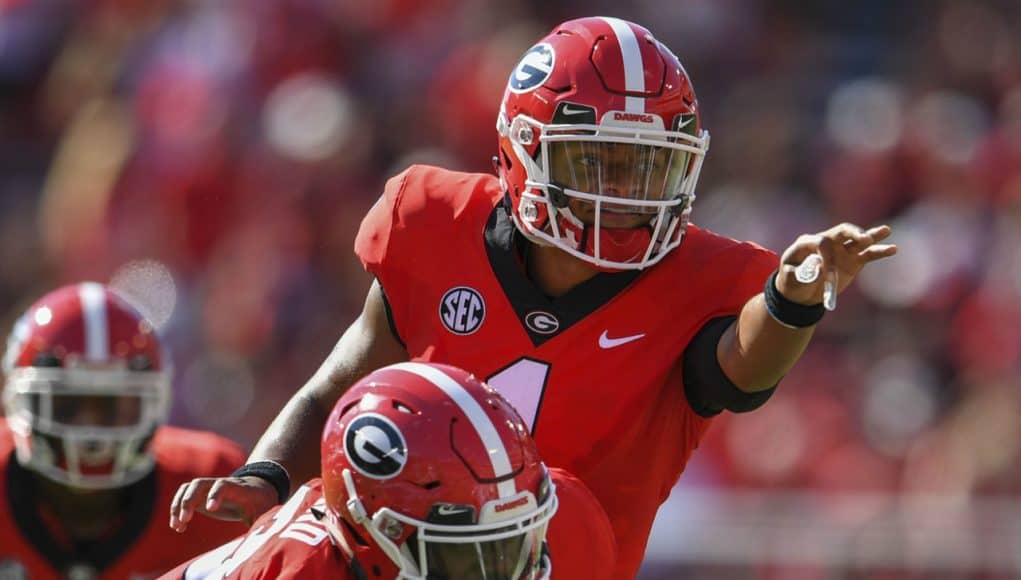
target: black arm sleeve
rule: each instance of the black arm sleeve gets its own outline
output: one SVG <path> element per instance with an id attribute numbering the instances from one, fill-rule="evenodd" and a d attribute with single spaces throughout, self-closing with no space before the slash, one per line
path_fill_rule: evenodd
<path id="1" fill-rule="evenodd" d="M 407 346 L 400 336 L 398 332 L 394 321 L 393 314 L 389 300 L 381 283 L 380 282 L 379 286 L 382 299 L 385 310 L 389 328 L 393 336 L 402 347 L 406 350 Z"/>
<path id="2" fill-rule="evenodd" d="M 703 417 L 711 417 L 726 409 L 733 412 L 746 412 L 756 409 L 766 402 L 775 390 L 776 386 L 766 390 L 750 393 L 740 390 L 725 374 L 719 363 L 716 352 L 719 340 L 730 325 L 736 321 L 736 316 L 727 316 L 710 320 L 698 332 L 685 351 L 683 357 L 683 370 L 685 394 L 690 405 L 697 414 Z"/>

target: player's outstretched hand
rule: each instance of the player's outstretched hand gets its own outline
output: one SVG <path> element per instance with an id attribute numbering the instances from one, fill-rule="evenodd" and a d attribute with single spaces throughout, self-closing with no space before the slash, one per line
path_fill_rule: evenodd
<path id="1" fill-rule="evenodd" d="M 221 520 L 242 521 L 250 525 L 253 521 L 278 503 L 278 494 L 272 484 L 258 477 L 247 476 L 245 477 L 197 478 L 181 486 L 176 493 L 170 508 L 170 527 L 178 532 L 183 532 L 196 512 Z"/>
<path id="2" fill-rule="evenodd" d="M 806 234 L 799 237 L 786 249 L 781 257 L 781 265 L 776 282 L 777 290 L 789 300 L 806 305 L 823 303 L 826 281 L 832 281 L 837 295 L 850 285 L 861 270 L 868 263 L 892 256 L 897 252 L 897 245 L 880 243 L 892 234 L 890 226 L 883 225 L 867 229 L 848 223 L 844 223 L 817 234 Z M 818 275 L 810 282 L 798 281 L 796 273 L 797 267 L 814 253 L 822 257 Z"/>

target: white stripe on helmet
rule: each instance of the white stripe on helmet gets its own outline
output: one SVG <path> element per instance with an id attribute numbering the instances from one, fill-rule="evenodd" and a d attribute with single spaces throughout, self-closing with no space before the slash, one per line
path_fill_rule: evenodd
<path id="1" fill-rule="evenodd" d="M 445 373 L 435 367 L 420 363 L 407 362 L 393 365 L 386 368 L 412 373 L 425 379 L 437 387 L 453 400 L 463 413 L 467 416 L 483 444 L 491 461 L 494 477 L 508 476 L 513 470 L 508 453 L 498 432 L 489 417 L 473 396 L 455 380 Z M 508 497 L 517 493 L 513 478 L 509 478 L 496 484 L 500 498 Z"/>
<path id="2" fill-rule="evenodd" d="M 630 92 L 645 92 L 644 69 L 644 65 L 638 39 L 630 25 L 626 22 L 617 18 L 607 17 L 601 17 L 613 30 L 621 48 L 625 79 L 625 89 Z M 644 98 L 639 97 L 627 96 L 625 100 L 625 112 L 645 113 Z"/>
<path id="3" fill-rule="evenodd" d="M 79 296 L 81 301 L 85 326 L 85 350 L 86 360 L 96 362 L 108 360 L 110 356 L 109 347 L 109 333 L 106 302 L 106 292 L 102 285 L 94 282 L 87 282 L 79 285 Z"/>

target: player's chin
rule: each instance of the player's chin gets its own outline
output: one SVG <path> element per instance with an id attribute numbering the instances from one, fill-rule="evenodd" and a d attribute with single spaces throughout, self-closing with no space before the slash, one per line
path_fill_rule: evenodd
<path id="1" fill-rule="evenodd" d="M 600 227 L 608 229 L 637 229 L 648 225 L 651 219 L 649 215 L 645 214 L 612 212 L 608 211 L 602 211 L 600 217 Z M 593 213 L 589 218 L 584 221 L 590 225 L 594 225 L 595 217 Z"/>
<path id="2" fill-rule="evenodd" d="M 643 227 L 649 224 L 653 216 L 649 214 L 630 211 L 626 209 L 603 208 L 600 214 L 600 227 L 610 229 L 635 229 Z M 591 226 L 595 224 L 595 211 L 591 206 L 583 205 L 576 208 L 572 208 L 572 212 L 585 224 Z"/>

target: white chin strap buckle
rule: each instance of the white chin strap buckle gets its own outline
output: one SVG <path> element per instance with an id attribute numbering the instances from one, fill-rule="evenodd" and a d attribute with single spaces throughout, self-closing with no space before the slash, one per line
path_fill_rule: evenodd
<path id="1" fill-rule="evenodd" d="M 349 498 L 346 503 L 346 507 L 357 523 L 364 524 L 369 521 L 367 512 L 357 495 L 354 482 L 350 470 L 344 468 L 342 475 Z"/>

